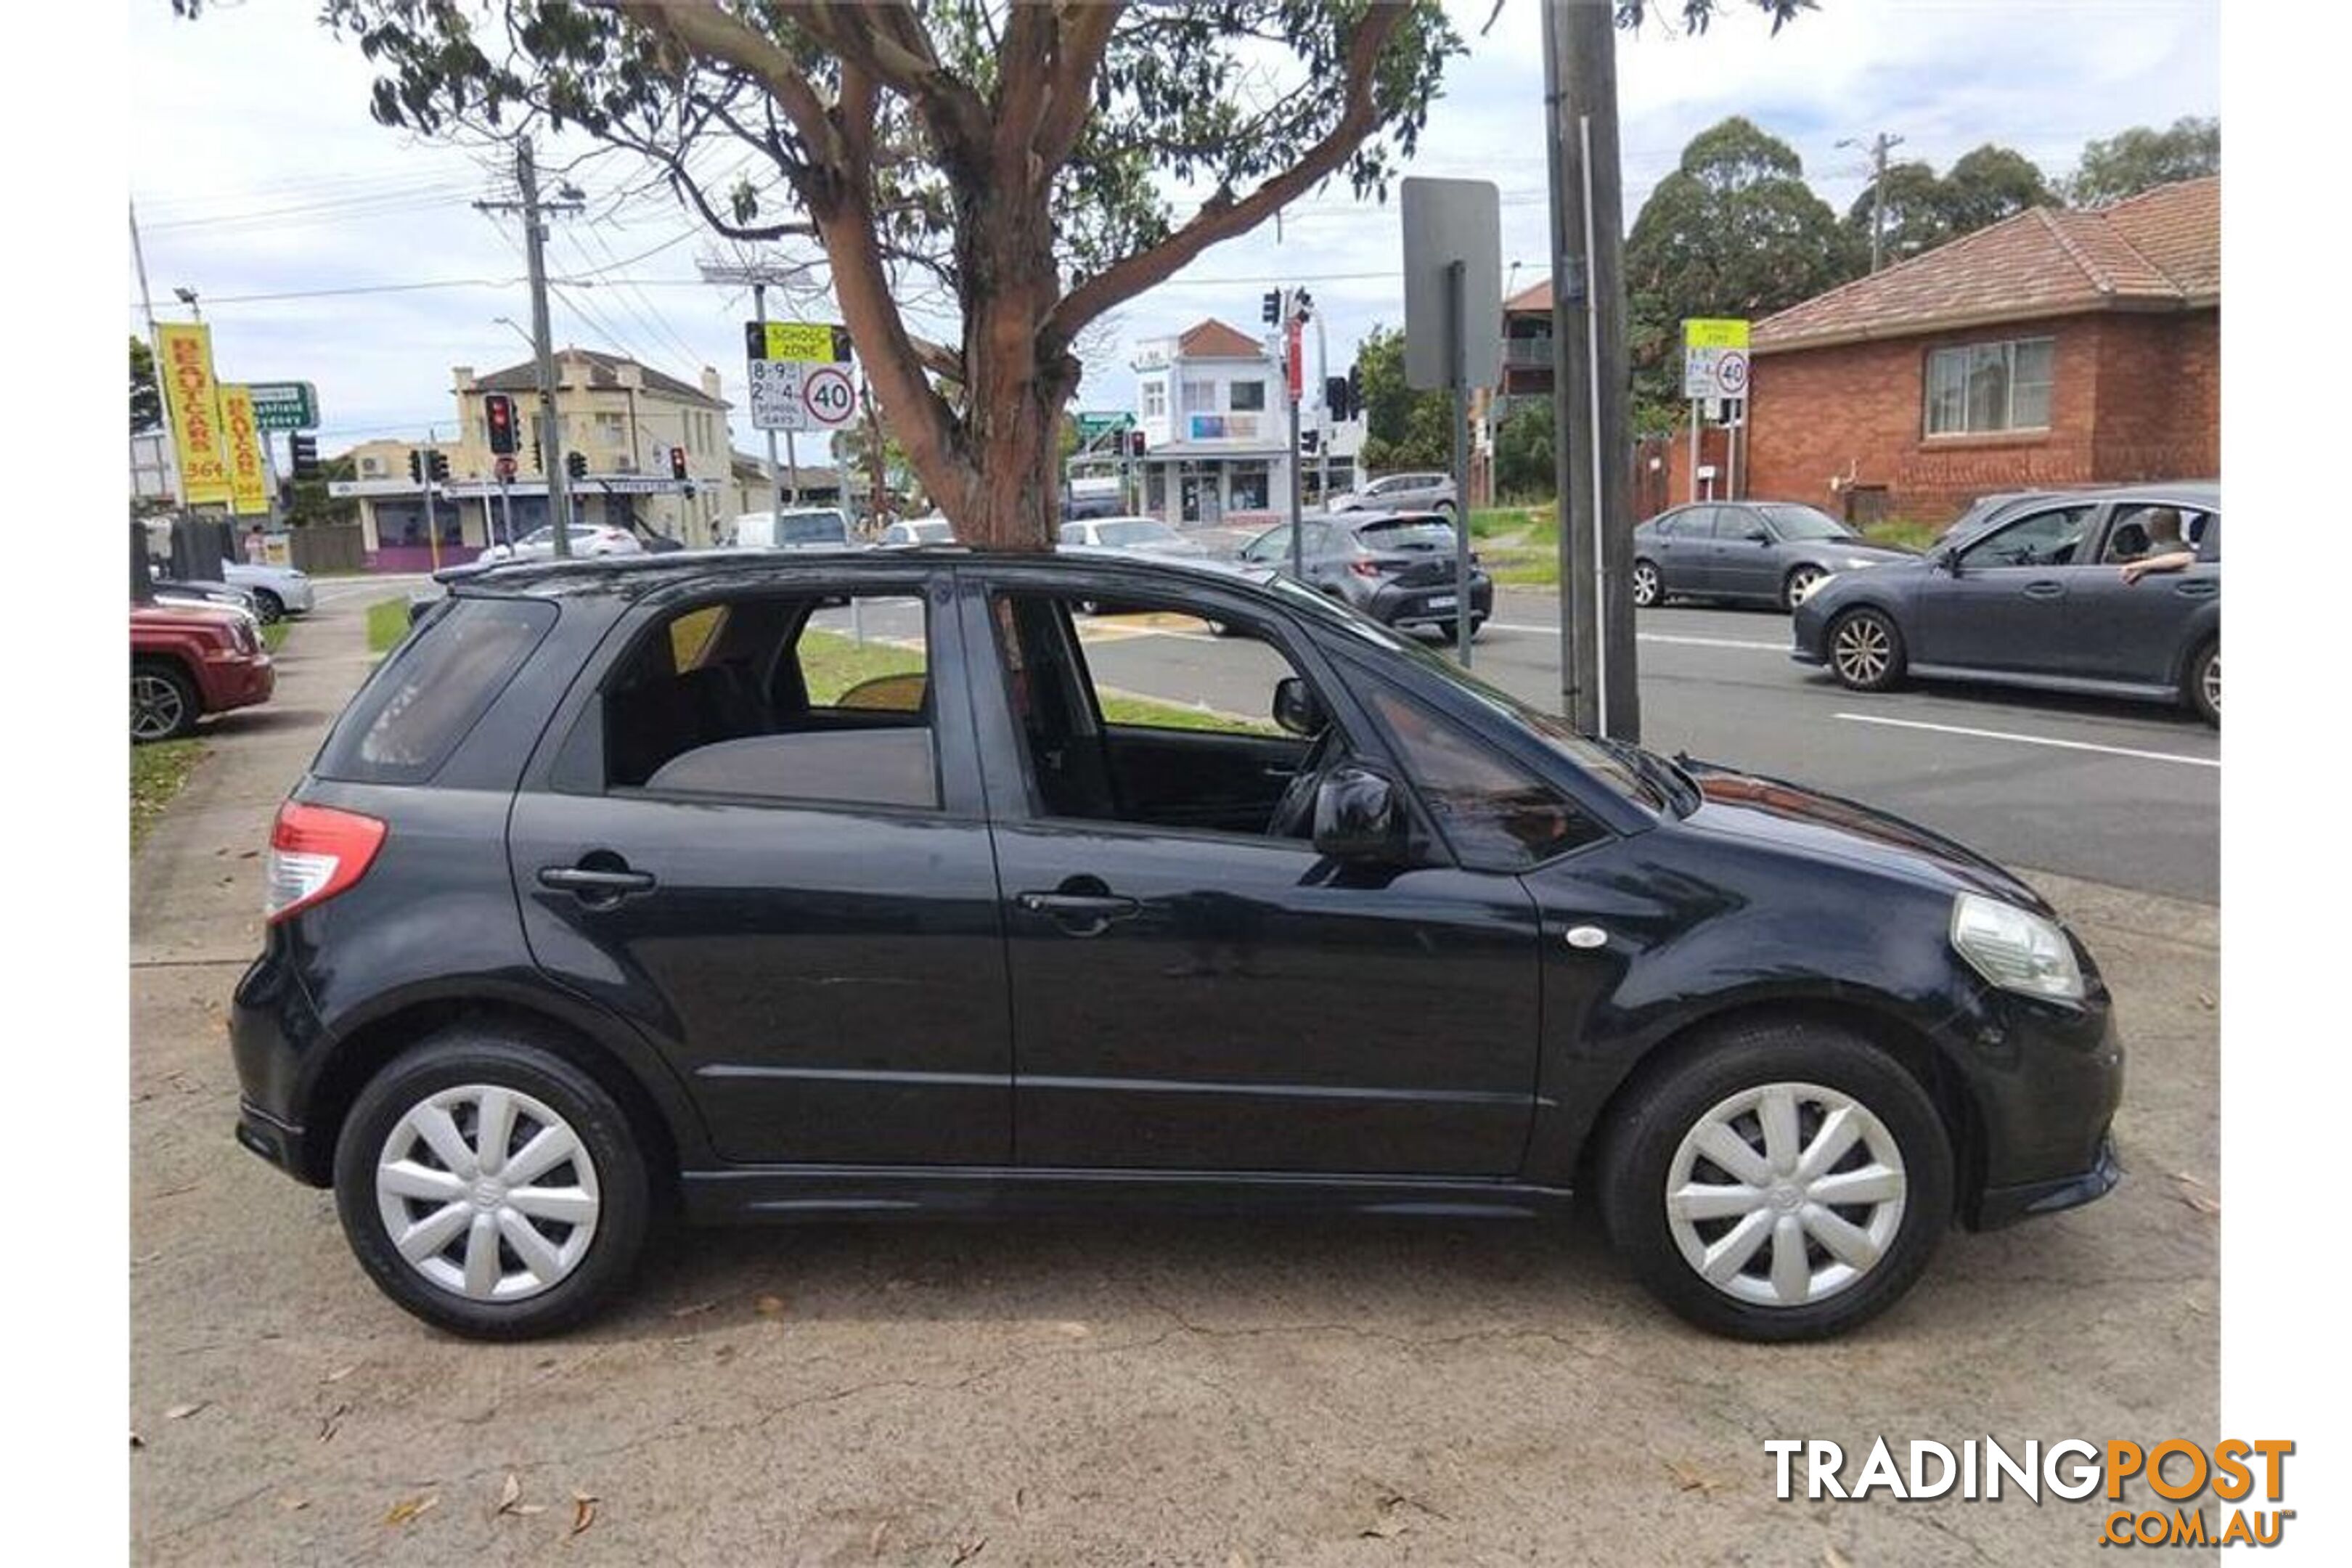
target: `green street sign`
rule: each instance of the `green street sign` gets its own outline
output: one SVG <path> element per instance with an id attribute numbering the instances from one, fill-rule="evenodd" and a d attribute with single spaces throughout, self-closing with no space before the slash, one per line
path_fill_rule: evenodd
<path id="1" fill-rule="evenodd" d="M 308 382 L 254 383 L 248 385 L 257 427 L 264 431 L 291 431 L 315 429 L 319 425 L 318 400 L 315 386 Z"/>
<path id="2" fill-rule="evenodd" d="M 1104 434 L 1129 427 L 1133 422 L 1133 415 L 1128 411 L 1098 412 L 1081 411 L 1076 415 L 1076 427 L 1081 441 L 1090 441 Z"/>

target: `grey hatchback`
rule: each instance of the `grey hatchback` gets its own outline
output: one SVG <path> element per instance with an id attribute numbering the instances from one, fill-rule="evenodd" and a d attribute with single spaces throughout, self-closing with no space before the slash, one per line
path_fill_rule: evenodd
<path id="1" fill-rule="evenodd" d="M 1872 542 L 1843 522 L 1807 504 L 1765 500 L 1732 502 L 1704 501 L 1670 510 L 1635 528 L 1632 591 L 1637 606 L 1657 605 L 1672 595 L 1754 601 L 1792 609 L 1832 574 L 1913 559 L 1915 551 Z"/>
<path id="2" fill-rule="evenodd" d="M 1883 690 L 1908 677 L 1957 679 L 2184 704 L 2210 723 L 2220 723 L 2221 529 L 2219 485 L 2208 481 L 2048 494 L 2002 506 L 1989 524 L 1941 542 L 1918 562 L 1829 580 L 1799 607 L 1793 626 L 1797 661 L 1827 667 L 1843 684 L 1859 690 Z"/>
<path id="3" fill-rule="evenodd" d="M 1403 628 L 1434 628 L 1449 640 L 1454 637 L 1463 586 L 1456 579 L 1456 536 L 1452 519 L 1440 513 L 1342 513 L 1302 518 L 1301 566 L 1305 582 L 1329 596 L 1349 604 L 1385 625 Z M 1237 559 L 1244 566 L 1287 567 L 1291 557 L 1291 529 L 1285 523 L 1260 533 L 1242 547 Z M 1469 556 L 1469 627 L 1475 637 L 1492 613 L 1493 584 L 1474 552 Z"/>

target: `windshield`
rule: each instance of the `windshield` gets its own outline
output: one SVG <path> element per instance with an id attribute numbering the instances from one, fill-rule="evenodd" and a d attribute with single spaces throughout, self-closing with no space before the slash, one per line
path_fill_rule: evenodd
<path id="1" fill-rule="evenodd" d="M 1575 729 L 1564 719 L 1533 707 L 1500 689 L 1487 684 L 1426 645 L 1404 637 L 1368 616 L 1286 576 L 1276 574 L 1264 585 L 1299 608 L 1310 611 L 1327 625 L 1343 627 L 1364 642 L 1405 658 L 1470 695 L 1496 716 L 1528 731 L 1586 774 L 1626 798 L 1654 813 L 1668 809 L 1667 797 L 1626 760 Z"/>
<path id="2" fill-rule="evenodd" d="M 775 538 L 780 542 L 801 543 L 842 542 L 845 537 L 845 525 L 839 514 L 831 512 L 786 514 L 776 521 Z"/>
<path id="3" fill-rule="evenodd" d="M 1099 523 L 1096 531 L 1099 542 L 1108 546 L 1124 547 L 1174 539 L 1179 536 L 1164 524 L 1146 519 L 1122 519 Z"/>
<path id="4" fill-rule="evenodd" d="M 1810 506 L 1789 504 L 1772 504 L 1759 508 L 1782 540 L 1792 542 L 1859 537 L 1846 524 Z"/>
<path id="5" fill-rule="evenodd" d="M 1454 531 L 1444 522 L 1430 519 L 1406 518 L 1370 523 L 1357 530 L 1359 540 L 1367 547 L 1373 550 L 1451 551 L 1455 543 Z"/>

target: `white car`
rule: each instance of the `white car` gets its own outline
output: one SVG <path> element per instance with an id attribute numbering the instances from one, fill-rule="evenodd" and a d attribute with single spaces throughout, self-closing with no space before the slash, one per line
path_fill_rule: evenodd
<path id="1" fill-rule="evenodd" d="M 305 573 L 291 566 L 250 563 L 240 561 L 225 561 L 222 567 L 224 581 L 248 593 L 254 600 L 255 613 L 263 624 L 272 624 L 287 616 L 308 614 L 314 606 L 312 584 Z"/>
<path id="2" fill-rule="evenodd" d="M 952 523 L 942 516 L 935 515 L 893 522 L 880 534 L 877 543 L 884 549 L 954 543 L 956 540 Z"/>
<path id="3" fill-rule="evenodd" d="M 568 539 L 571 556 L 580 558 L 639 553 L 645 549 L 639 540 L 625 529 L 604 525 L 573 524 Z M 484 562 L 547 560 L 554 557 L 554 531 L 551 523 L 526 534 L 510 545 L 495 543 L 483 550 L 478 559 Z"/>
<path id="4" fill-rule="evenodd" d="M 1160 557 L 1204 559 L 1212 553 L 1197 541 L 1186 538 L 1160 519 L 1139 516 L 1115 516 L 1066 521 L 1059 525 L 1058 542 L 1061 547 L 1124 551 Z"/>
<path id="5" fill-rule="evenodd" d="M 730 521 L 726 542 L 734 548 L 773 550 L 843 550 L 856 548 L 845 516 L 838 508 L 822 507 L 745 513 Z"/>

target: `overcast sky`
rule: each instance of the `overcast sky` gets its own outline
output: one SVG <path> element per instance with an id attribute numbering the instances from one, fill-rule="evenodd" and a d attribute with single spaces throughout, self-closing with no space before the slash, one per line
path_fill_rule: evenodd
<path id="1" fill-rule="evenodd" d="M 310 379 L 320 389 L 326 451 L 376 436 L 415 437 L 451 419 L 450 366 L 489 370 L 524 358 L 529 311 L 519 224 L 472 208 L 509 186 L 473 154 L 377 127 L 365 111 L 372 72 L 357 46 L 318 26 L 310 0 L 215 1 L 196 25 L 175 21 L 165 0 L 135 0 L 131 15 L 133 196 L 159 316 L 183 316 L 175 288 L 195 288 L 225 380 Z M 1906 139 L 1895 156 L 1945 164 L 1986 140 L 2017 148 L 2054 177 L 2069 171 L 2086 139 L 2219 110 L 2219 0 L 1826 0 L 1776 37 L 1744 4 L 1701 37 L 1654 28 L 1620 43 L 1620 76 L 1628 221 L 1694 132 L 1738 112 L 1797 147 L 1812 186 L 1843 213 L 1865 181 L 1864 155 L 1835 143 L 1884 130 Z M 552 315 L 558 342 L 621 351 L 690 382 L 706 363 L 724 377 L 740 448 L 756 449 L 743 404 L 740 324 L 751 313 L 748 296 L 697 281 L 696 258 L 718 250 L 667 195 L 624 197 L 629 173 L 608 159 L 579 172 L 590 213 L 553 223 L 550 271 L 594 282 L 557 289 Z M 1258 295 L 1280 280 L 1307 283 L 1326 311 L 1335 371 L 1363 331 L 1402 317 L 1395 208 L 1355 203 L 1336 184 L 1257 232 L 1213 249 L 1182 274 L 1119 311 L 1118 346 L 1177 331 L 1213 313 L 1256 333 Z M 1501 190 L 1504 259 L 1520 287 L 1541 276 L 1545 190 L 1538 10 L 1532 0 L 1508 0 L 1490 36 L 1476 37 L 1491 0 L 1450 0 L 1471 52 L 1453 66 L 1410 173 L 1493 179 Z M 1087 407 L 1126 407 L 1133 379 L 1116 353 L 1091 367 L 1078 401 Z M 126 277 L 127 328 L 139 322 L 136 276 Z"/>

